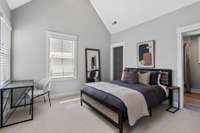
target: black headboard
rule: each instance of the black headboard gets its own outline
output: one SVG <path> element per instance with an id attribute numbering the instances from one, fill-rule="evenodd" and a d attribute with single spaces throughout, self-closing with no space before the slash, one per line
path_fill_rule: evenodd
<path id="1" fill-rule="evenodd" d="M 145 72 L 161 72 L 162 73 L 161 76 L 162 74 L 161 79 L 162 79 L 161 84 L 165 85 L 166 86 L 172 86 L 172 70 L 170 69 L 161 69 L 155 68 L 157 69 L 149 68 L 126 68 L 124 69 L 132 70 L 137 69 L 138 71 Z"/>

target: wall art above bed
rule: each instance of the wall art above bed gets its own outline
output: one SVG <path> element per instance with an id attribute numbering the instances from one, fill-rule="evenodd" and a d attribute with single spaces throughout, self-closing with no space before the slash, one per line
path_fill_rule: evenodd
<path id="1" fill-rule="evenodd" d="M 143 68 L 151 68 L 155 67 L 155 40 L 149 40 L 151 41 L 146 41 L 138 43 L 137 46 L 137 63 L 138 67 Z"/>

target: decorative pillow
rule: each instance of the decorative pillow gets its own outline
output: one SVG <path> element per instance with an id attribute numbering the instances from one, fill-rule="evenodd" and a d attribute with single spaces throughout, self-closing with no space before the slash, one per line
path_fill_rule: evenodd
<path id="1" fill-rule="evenodd" d="M 151 72 L 150 77 L 150 85 L 157 85 L 158 83 L 158 79 L 160 72 Z"/>
<path id="2" fill-rule="evenodd" d="M 138 73 L 138 79 L 139 83 L 147 85 L 149 85 L 150 81 L 150 72 L 143 73 L 139 72 Z"/>
<path id="3" fill-rule="evenodd" d="M 169 81 L 169 74 L 170 73 L 161 71 L 160 74 L 161 74 L 160 77 L 161 75 L 159 82 L 163 85 L 168 85 Z"/>
<path id="4" fill-rule="evenodd" d="M 136 69 L 132 70 L 125 69 L 122 74 L 121 80 L 125 82 L 133 84 L 138 82 L 137 70 Z"/>

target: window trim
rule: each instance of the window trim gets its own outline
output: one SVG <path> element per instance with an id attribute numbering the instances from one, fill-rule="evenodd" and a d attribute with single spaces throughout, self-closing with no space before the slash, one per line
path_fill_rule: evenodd
<path id="1" fill-rule="evenodd" d="M 198 35 L 198 63 L 200 63 L 200 37 Z"/>
<path id="2" fill-rule="evenodd" d="M 78 36 L 76 35 L 67 34 L 59 32 L 51 31 L 47 30 L 46 33 L 46 41 L 47 49 L 46 47 L 47 63 L 46 61 L 47 69 L 46 74 L 48 78 L 50 78 L 54 80 L 67 80 L 78 79 L 78 73 L 77 75 L 78 69 L 78 55 L 77 57 L 78 51 Z M 51 61 L 49 54 L 50 56 L 50 44 L 49 39 L 50 37 L 54 37 L 60 39 L 64 39 L 71 40 L 75 41 L 74 48 L 74 77 L 66 77 L 68 76 L 58 77 L 52 78 L 50 75 L 50 59 Z"/>
<path id="3" fill-rule="evenodd" d="M 5 17 L 4 19 L 4 17 L 0 15 L 0 28 L 3 28 L 1 27 L 3 22 L 4 25 L 5 23 L 5 25 L 8 29 L 9 35 L 9 39 L 11 39 L 7 41 L 9 41 L 8 44 L 8 52 L 9 50 L 8 54 L 10 54 L 8 56 L 9 60 L 8 58 L 9 64 L 8 63 L 9 66 L 9 79 L 2 82 L 0 82 L 0 88 L 4 87 L 5 85 L 9 83 L 12 78 L 12 69 L 11 71 L 12 65 L 12 55 L 11 51 L 12 51 L 11 47 L 12 47 L 11 43 L 12 35 L 12 28 L 8 22 L 7 21 Z M 1 34 L 2 34 L 0 31 L 0 37 L 1 39 Z M 0 45 L 3 45 L 1 44 L 0 44 Z M 3 42 L 0 42 L 1 43 Z"/>

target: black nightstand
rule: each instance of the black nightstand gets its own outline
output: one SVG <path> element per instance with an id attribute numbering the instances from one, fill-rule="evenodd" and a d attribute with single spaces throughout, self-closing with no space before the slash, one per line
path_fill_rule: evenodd
<path id="1" fill-rule="evenodd" d="M 165 110 L 172 113 L 176 113 L 180 108 L 180 87 L 176 86 L 170 86 L 172 87 L 167 87 L 167 88 L 169 91 L 169 108 L 168 108 Z M 174 107 L 173 104 L 173 95 L 175 91 L 178 91 L 178 107 Z"/>

